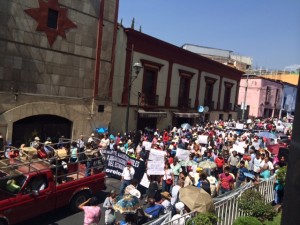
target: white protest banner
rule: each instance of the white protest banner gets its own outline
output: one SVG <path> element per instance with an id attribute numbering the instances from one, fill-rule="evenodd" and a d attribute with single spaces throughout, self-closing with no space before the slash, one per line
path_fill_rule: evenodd
<path id="1" fill-rule="evenodd" d="M 180 161 L 180 159 L 184 161 L 189 159 L 189 150 L 185 150 L 183 149 L 177 148 L 176 152 L 176 156 Z"/>
<path id="2" fill-rule="evenodd" d="M 164 162 L 160 161 L 148 161 L 147 166 L 147 174 L 150 175 L 163 175 L 165 174 L 164 167 Z"/>
<path id="3" fill-rule="evenodd" d="M 143 141 L 142 146 L 145 146 L 145 150 L 150 150 L 152 145 L 152 143 L 147 141 Z"/>
<path id="4" fill-rule="evenodd" d="M 146 173 L 145 172 L 141 181 L 140 180 L 140 185 L 145 186 L 143 187 L 149 188 L 150 181 L 149 180 Z"/>
<path id="5" fill-rule="evenodd" d="M 166 153 L 167 152 L 159 150 L 153 149 L 151 149 L 150 152 L 149 156 L 149 160 L 156 161 L 164 162 L 165 157 Z"/>
<path id="6" fill-rule="evenodd" d="M 206 135 L 199 135 L 198 138 L 199 143 L 202 144 L 207 144 L 208 142 L 208 136 Z"/>
<path id="7" fill-rule="evenodd" d="M 245 152 L 245 150 L 242 146 L 234 144 L 233 146 L 233 150 L 238 152 L 239 153 L 244 154 Z"/>
<path id="8" fill-rule="evenodd" d="M 240 123 L 236 123 L 236 124 L 235 128 L 238 129 L 244 129 L 244 124 Z"/>

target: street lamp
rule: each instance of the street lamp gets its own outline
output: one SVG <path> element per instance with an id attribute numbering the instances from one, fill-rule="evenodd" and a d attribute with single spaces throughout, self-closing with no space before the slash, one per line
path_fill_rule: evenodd
<path id="1" fill-rule="evenodd" d="M 131 67 L 130 72 L 130 76 L 128 82 L 128 98 L 127 103 L 126 120 L 126 134 L 128 134 L 128 130 L 129 114 L 130 99 L 131 93 L 131 89 L 133 81 L 137 78 L 140 71 L 143 67 L 142 67 L 141 63 L 137 62 L 133 64 L 133 70 L 132 69 Z M 134 70 L 135 75 L 133 77 L 133 72 Z"/>

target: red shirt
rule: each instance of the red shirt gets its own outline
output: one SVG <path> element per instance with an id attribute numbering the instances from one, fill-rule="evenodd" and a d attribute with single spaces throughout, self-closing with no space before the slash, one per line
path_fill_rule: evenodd
<path id="1" fill-rule="evenodd" d="M 215 162 L 218 168 L 222 168 L 225 162 L 224 158 L 220 159 L 222 158 L 217 157 L 215 160 Z"/>
<path id="2" fill-rule="evenodd" d="M 227 190 L 230 190 L 231 188 L 231 184 L 233 184 L 234 180 L 232 176 L 230 174 L 226 175 L 227 174 L 223 173 L 219 175 L 220 180 L 221 184 L 221 187 Z"/>

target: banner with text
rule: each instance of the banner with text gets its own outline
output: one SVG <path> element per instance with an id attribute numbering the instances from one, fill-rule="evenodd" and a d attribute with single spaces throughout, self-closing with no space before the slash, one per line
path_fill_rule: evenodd
<path id="1" fill-rule="evenodd" d="M 126 166 L 128 161 L 132 161 L 131 162 L 132 165 L 135 170 L 134 178 L 138 180 L 139 181 L 141 180 L 145 172 L 145 162 L 130 157 L 124 153 L 119 151 L 111 150 L 102 150 L 102 152 L 105 156 L 106 160 L 106 165 L 105 172 L 112 177 L 119 179 L 121 179 L 123 170 L 125 166 Z"/>

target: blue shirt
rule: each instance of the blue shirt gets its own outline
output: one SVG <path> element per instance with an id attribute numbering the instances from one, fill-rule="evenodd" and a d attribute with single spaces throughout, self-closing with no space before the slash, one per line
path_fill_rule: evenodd
<path id="1" fill-rule="evenodd" d="M 145 213 L 152 215 L 153 218 L 155 218 L 159 217 L 160 213 L 164 210 L 164 207 L 163 206 L 159 204 L 155 204 L 154 206 L 149 207 L 145 209 Z"/>
<path id="2" fill-rule="evenodd" d="M 246 171 L 246 173 L 249 172 L 247 168 L 243 167 L 244 168 L 239 168 L 238 173 L 239 173 L 238 180 L 243 181 L 245 181 L 246 177 L 244 174 Z"/>

